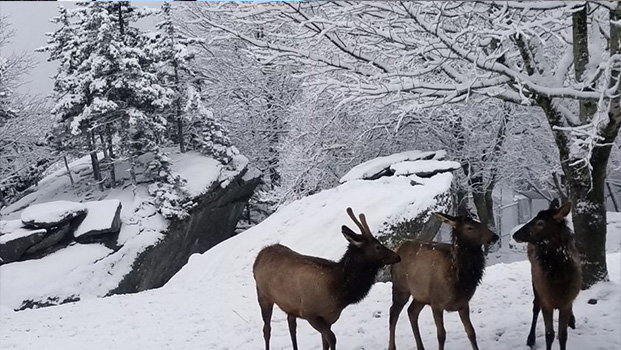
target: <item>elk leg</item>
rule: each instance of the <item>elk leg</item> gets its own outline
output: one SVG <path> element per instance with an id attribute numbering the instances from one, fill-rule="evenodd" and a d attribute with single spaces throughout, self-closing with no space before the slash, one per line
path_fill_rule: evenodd
<path id="1" fill-rule="evenodd" d="M 533 303 L 533 316 L 530 331 L 527 340 L 527 345 L 531 347 L 533 347 L 535 343 L 536 339 L 536 326 L 539 313 L 541 309 L 538 297 L 533 287 L 534 296 Z"/>
<path id="2" fill-rule="evenodd" d="M 546 350 L 551 350 L 553 341 L 554 341 L 555 333 L 553 327 L 553 309 L 549 309 L 543 306 L 541 310 L 543 316 L 545 327 Z"/>
<path id="3" fill-rule="evenodd" d="M 307 319 L 310 325 L 315 329 L 322 334 L 323 350 L 336 350 L 336 338 L 335 334 L 331 331 L 330 326 L 323 318 L 319 317 L 311 317 Z"/>
<path id="4" fill-rule="evenodd" d="M 294 315 L 288 314 L 288 324 L 292 342 L 293 346 L 293 350 L 298 350 L 296 334 L 297 323 L 296 322 L 296 318 Z"/>
<path id="5" fill-rule="evenodd" d="M 437 330 L 438 348 L 440 350 L 444 350 L 444 345 L 446 338 L 446 332 L 443 323 L 443 311 L 441 308 L 435 307 L 432 304 L 432 311 Z"/>
<path id="6" fill-rule="evenodd" d="M 464 308 L 460 310 L 459 311 L 459 315 L 462 322 L 464 326 L 464 328 L 469 339 L 473 350 L 479 350 L 476 340 L 476 334 L 473 326 L 472 325 L 469 314 L 469 305 Z"/>
<path id="7" fill-rule="evenodd" d="M 270 350 L 269 343 L 271 332 L 271 319 L 273 308 L 274 303 L 268 300 L 264 297 L 258 291 L 258 299 L 261 310 L 261 312 L 264 323 L 263 331 L 265 343 L 265 349 Z"/>
<path id="8" fill-rule="evenodd" d="M 561 350 L 566 350 L 567 333 L 567 329 L 570 318 L 572 314 L 571 308 L 567 308 L 565 309 L 559 309 L 559 326 L 558 330 L 559 336 L 558 335 Z"/>
<path id="9" fill-rule="evenodd" d="M 424 350 L 424 348 L 420 334 L 418 322 L 419 315 L 422 309 L 424 308 L 425 304 L 420 302 L 414 299 L 408 308 L 408 314 L 418 350 Z"/>
<path id="10" fill-rule="evenodd" d="M 570 318 L 569 316 L 568 326 L 573 329 L 577 328 L 576 327 L 576 320 L 573 311 L 573 309 L 574 308 L 570 309 Z"/>
<path id="11" fill-rule="evenodd" d="M 409 293 L 404 293 L 397 290 L 393 285 L 392 296 L 393 302 L 390 309 L 389 326 L 390 335 L 389 336 L 389 350 L 396 350 L 395 338 L 396 326 L 400 313 L 407 302 L 409 298 Z"/>

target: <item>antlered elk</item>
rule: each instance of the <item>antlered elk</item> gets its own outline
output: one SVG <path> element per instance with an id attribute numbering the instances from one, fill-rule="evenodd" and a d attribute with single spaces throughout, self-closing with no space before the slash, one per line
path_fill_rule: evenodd
<path id="1" fill-rule="evenodd" d="M 384 246 L 372 236 L 364 214 L 359 214 L 360 222 L 356 219 L 351 208 L 347 208 L 347 213 L 359 228 L 362 234 L 357 234 L 346 226 L 342 225 L 342 234 L 350 243 L 343 257 L 337 262 L 311 256 L 302 255 L 280 244 L 271 245 L 261 250 L 256 258 L 253 268 L 254 277 L 256 282 L 258 298 L 264 324 L 263 330 L 266 350 L 269 350 L 269 342 L 271 330 L 270 322 L 274 303 L 287 314 L 293 350 L 297 350 L 296 327 L 296 318 L 306 319 L 322 336 L 323 350 L 336 350 L 336 338 L 330 327 L 335 323 L 346 306 L 361 301 L 368 293 L 381 267 L 399 262 L 400 258 L 396 253 Z"/>
<path id="2" fill-rule="evenodd" d="M 476 335 L 469 316 L 469 302 L 481 280 L 485 266 L 485 257 L 481 246 L 495 242 L 500 238 L 483 224 L 468 217 L 461 216 L 455 217 L 445 214 L 435 213 L 442 221 L 452 227 L 452 244 L 413 240 L 403 242 L 395 249 L 403 261 L 392 266 L 393 296 L 393 303 L 390 309 L 389 327 L 390 331 L 389 350 L 395 350 L 395 328 L 400 313 L 411 295 L 414 299 L 408 308 L 408 314 L 418 350 L 424 350 L 418 325 L 418 316 L 426 304 L 431 306 L 437 330 L 437 336 L 440 350 L 444 349 L 446 334 L 443 323 L 443 311 L 458 311 L 473 349 L 477 350 Z"/>
<path id="3" fill-rule="evenodd" d="M 559 309 L 559 324 L 558 328 L 560 348 L 564 350 L 566 346 L 568 325 L 575 327 L 575 321 L 572 311 L 572 305 L 581 288 L 581 267 L 577 250 L 570 230 L 565 222 L 565 218 L 571 210 L 571 202 L 567 202 L 557 209 L 554 201 L 548 210 L 541 211 L 530 221 L 513 234 L 513 238 L 518 242 L 528 242 L 527 252 L 531 265 L 532 282 L 534 291 L 533 316 L 531 328 L 526 344 L 532 347 L 535 342 L 535 331 L 537 319 L 540 309 L 543 315 L 545 327 L 546 350 L 551 349 L 555 334 L 553 327 L 553 309 Z"/>

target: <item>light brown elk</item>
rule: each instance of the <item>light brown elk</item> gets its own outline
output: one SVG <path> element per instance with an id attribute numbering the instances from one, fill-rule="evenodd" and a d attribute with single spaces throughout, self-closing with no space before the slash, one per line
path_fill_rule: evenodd
<path id="1" fill-rule="evenodd" d="M 341 313 L 346 306 L 359 302 L 367 295 L 381 267 L 399 262 L 400 258 L 396 253 L 384 246 L 372 236 L 364 214 L 359 214 L 360 222 L 356 219 L 351 208 L 347 208 L 347 213 L 360 229 L 361 234 L 357 234 L 346 226 L 342 225 L 342 234 L 350 243 L 343 257 L 338 262 L 300 254 L 280 244 L 268 246 L 260 251 L 254 263 L 253 270 L 257 288 L 258 299 L 264 323 L 263 330 L 266 350 L 268 350 L 271 330 L 270 322 L 274 303 L 287 314 L 289 329 L 294 350 L 298 350 L 296 335 L 296 318 L 304 318 L 322 335 L 323 350 L 336 350 L 336 338 L 330 327 L 339 319 Z"/>
<path id="2" fill-rule="evenodd" d="M 567 326 L 575 327 L 575 319 L 572 312 L 572 305 L 580 290 L 581 284 L 581 267 L 577 250 L 570 230 L 565 222 L 565 218 L 571 210 L 571 202 L 568 202 L 557 208 L 554 200 L 549 209 L 540 212 L 513 235 L 515 241 L 528 243 L 528 255 L 531 265 L 531 270 L 534 293 L 532 326 L 526 344 L 532 347 L 535 343 L 535 331 L 537 319 L 540 309 L 543 315 L 545 327 L 546 350 L 550 350 L 555 336 L 553 325 L 553 312 L 555 308 L 559 310 L 558 336 L 561 350 L 566 350 L 567 334 Z"/>
<path id="3" fill-rule="evenodd" d="M 390 331 L 389 350 L 395 350 L 395 328 L 400 313 L 411 295 L 413 299 L 407 310 L 418 350 L 424 350 L 418 324 L 418 317 L 425 305 L 430 305 L 437 330 L 437 336 L 440 350 L 444 349 L 446 334 L 443 323 L 443 311 L 458 311 L 473 349 L 478 350 L 475 332 L 469 317 L 469 302 L 481 280 L 485 266 L 485 258 L 482 245 L 496 242 L 500 238 L 483 224 L 468 217 L 461 216 L 455 217 L 445 214 L 435 213 L 442 221 L 452 227 L 452 244 L 413 240 L 402 242 L 395 251 L 401 256 L 402 261 L 391 268 L 393 287 L 393 303 L 390 309 L 389 329 Z"/>

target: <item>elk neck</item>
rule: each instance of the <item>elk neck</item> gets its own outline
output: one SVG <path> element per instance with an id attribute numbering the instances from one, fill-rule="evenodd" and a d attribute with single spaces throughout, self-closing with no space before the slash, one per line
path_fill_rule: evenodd
<path id="1" fill-rule="evenodd" d="M 552 239 L 545 240 L 534 244 L 535 246 L 535 256 L 538 263 L 543 270 L 547 272 L 549 277 L 553 278 L 558 277 L 565 276 L 572 273 L 575 268 L 573 256 L 574 251 L 571 233 L 569 229 L 565 224 L 560 229 L 560 234 Z"/>
<path id="2" fill-rule="evenodd" d="M 453 233 L 452 255 L 452 269 L 456 272 L 457 280 L 457 288 L 462 291 L 471 296 L 481 281 L 485 266 L 485 256 L 483 252 L 481 244 L 476 244 L 460 238 L 458 234 Z"/>
<path id="3" fill-rule="evenodd" d="M 348 305 L 357 303 L 363 299 L 368 293 L 375 281 L 376 275 L 381 267 L 376 263 L 371 262 L 365 259 L 361 250 L 350 243 L 347 250 L 341 259 L 337 264 L 337 270 L 340 275 L 337 281 L 338 298 L 339 298 L 344 307 Z"/>

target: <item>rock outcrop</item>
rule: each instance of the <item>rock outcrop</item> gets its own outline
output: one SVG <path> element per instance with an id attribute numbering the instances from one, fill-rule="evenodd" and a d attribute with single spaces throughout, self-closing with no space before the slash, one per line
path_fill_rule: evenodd
<path id="1" fill-rule="evenodd" d="M 31 229 L 25 228 L 20 220 L 13 220 L 11 221 L 0 221 L 0 265 L 19 260 L 29 248 L 37 244 L 43 240 L 47 234 L 47 230 L 43 229 Z"/>
<path id="2" fill-rule="evenodd" d="M 86 214 L 87 210 L 85 204 L 68 201 L 54 201 L 52 202 L 38 204 L 30 206 L 23 211 L 21 215 L 21 220 L 26 227 L 41 228 L 45 229 L 62 226 L 62 225 Z"/>
<path id="3" fill-rule="evenodd" d="M 75 241 L 80 237 L 88 237 L 105 234 L 112 235 L 119 233 L 121 225 L 120 217 L 121 203 L 117 200 L 102 201 L 79 203 L 68 201 L 54 201 L 30 206 L 21 213 L 21 220 L 1 221 L 0 240 L 0 264 L 43 257 L 65 247 Z M 88 239 L 80 240 L 83 242 L 93 242 L 98 240 Z"/>
<path id="4" fill-rule="evenodd" d="M 260 182 L 260 177 L 245 177 L 246 170 L 231 180 L 224 189 L 220 184 L 216 184 L 203 196 L 196 199 L 189 218 L 184 220 L 176 220 L 171 223 L 162 241 L 146 250 L 136 259 L 132 270 L 110 294 L 131 293 L 162 286 L 185 264 L 193 253 L 203 253 L 212 247 L 234 235 L 236 225 L 242 214 L 242 210 Z"/>
<path id="5" fill-rule="evenodd" d="M 121 162 L 115 167 L 118 186 L 100 192 L 93 185 L 89 157 L 80 158 L 69 165 L 74 177 L 72 182 L 65 169 L 60 169 L 40 181 L 38 189 L 0 211 L 4 219 L 11 219 L 10 235 L 1 235 L 0 240 L 15 243 L 10 246 L 0 244 L 0 251 L 5 262 L 0 268 L 0 292 L 3 304 L 15 309 L 33 308 L 80 300 L 84 295 L 101 297 L 113 294 L 136 292 L 162 286 L 183 266 L 193 253 L 202 253 L 233 235 L 242 211 L 260 181 L 260 172 L 248 169 L 248 159 L 237 155 L 228 165 L 198 152 L 191 151 L 182 153 L 172 149 L 170 153 L 172 171 L 183 179 L 182 197 L 177 197 L 181 215 L 168 217 L 166 209 L 154 196 L 149 181 L 133 184 L 128 174 L 129 164 Z M 24 276 L 20 262 L 27 259 L 28 268 L 32 273 Z M 22 236 L 16 237 L 15 232 L 19 227 Z M 58 197 L 73 201 L 55 201 Z"/>

